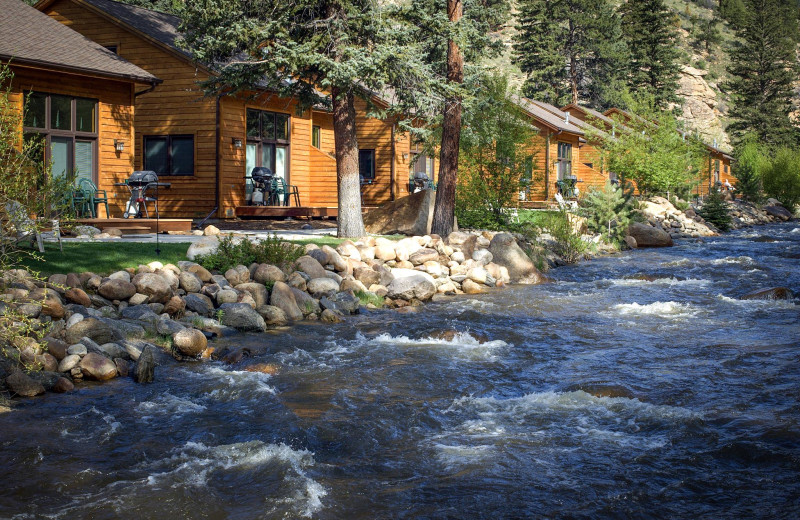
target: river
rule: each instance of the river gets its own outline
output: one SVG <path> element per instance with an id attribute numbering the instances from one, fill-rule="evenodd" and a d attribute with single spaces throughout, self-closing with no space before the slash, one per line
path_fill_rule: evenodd
<path id="1" fill-rule="evenodd" d="M 790 223 L 743 230 L 701 241 L 682 241 L 672 248 L 634 251 L 550 271 L 555 283 L 506 289 L 479 296 L 460 296 L 410 312 L 370 311 L 337 325 L 314 323 L 298 325 L 288 333 L 238 336 L 217 343 L 248 346 L 255 353 L 241 364 L 272 363 L 281 369 L 274 376 L 212 362 L 158 367 L 154 384 L 138 385 L 125 377 L 103 384 L 83 384 L 75 392 L 19 401 L 14 412 L 0 415 L 0 518 L 266 519 L 307 517 L 325 519 L 431 518 L 793 518 L 800 516 L 800 306 L 792 301 L 745 301 L 737 298 L 754 289 L 784 285 L 800 293 L 800 226 Z"/>

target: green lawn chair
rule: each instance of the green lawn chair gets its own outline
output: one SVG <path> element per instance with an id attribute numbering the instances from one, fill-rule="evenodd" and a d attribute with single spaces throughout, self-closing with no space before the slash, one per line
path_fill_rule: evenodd
<path id="1" fill-rule="evenodd" d="M 106 190 L 100 190 L 90 179 L 82 178 L 79 182 L 78 187 L 86 196 L 89 202 L 92 218 L 97 218 L 97 208 L 99 204 L 105 204 L 106 216 L 108 219 L 110 216 L 108 205 L 108 198 Z"/>

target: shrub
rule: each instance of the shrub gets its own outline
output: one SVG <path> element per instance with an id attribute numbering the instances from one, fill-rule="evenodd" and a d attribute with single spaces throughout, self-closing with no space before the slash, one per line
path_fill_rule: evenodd
<path id="1" fill-rule="evenodd" d="M 583 200 L 585 214 L 587 218 L 587 226 L 592 232 L 600 232 L 606 242 L 620 245 L 624 240 L 628 225 L 630 221 L 632 210 L 629 198 L 622 189 L 607 181 L 603 189 L 591 188 Z"/>
<path id="2" fill-rule="evenodd" d="M 736 190 L 743 199 L 756 203 L 760 203 L 763 198 L 763 192 L 762 179 L 763 175 L 770 167 L 770 160 L 765 150 L 758 143 L 754 138 L 746 138 L 736 151 Z"/>
<path id="3" fill-rule="evenodd" d="M 707 221 L 715 225 L 720 231 L 726 231 L 730 229 L 731 225 L 731 219 L 727 209 L 727 205 L 720 191 L 712 189 L 704 202 L 699 214 Z"/>
<path id="4" fill-rule="evenodd" d="M 286 269 L 305 253 L 304 247 L 298 245 L 282 242 L 274 233 L 272 236 L 255 242 L 245 239 L 236 242 L 231 235 L 222 236 L 217 251 L 211 254 L 198 257 L 197 262 L 207 269 L 223 272 L 238 265 L 248 266 L 253 263 L 263 263 L 273 265 Z"/>
<path id="5" fill-rule="evenodd" d="M 546 225 L 547 229 L 554 240 L 553 252 L 563 259 L 566 263 L 571 264 L 577 262 L 583 255 L 587 248 L 587 244 L 583 240 L 580 235 L 575 232 L 572 225 L 569 220 L 569 213 L 563 210 L 556 214 L 549 214 Z"/>
<path id="6" fill-rule="evenodd" d="M 372 292 L 359 290 L 354 292 L 355 296 L 359 298 L 361 304 L 365 306 L 371 304 L 381 309 L 384 305 L 384 299 Z"/>
<path id="7" fill-rule="evenodd" d="M 794 212 L 800 200 L 800 152 L 787 147 L 782 147 L 777 149 L 771 164 L 763 173 L 763 187 L 766 194 L 779 200 L 785 207 Z"/>

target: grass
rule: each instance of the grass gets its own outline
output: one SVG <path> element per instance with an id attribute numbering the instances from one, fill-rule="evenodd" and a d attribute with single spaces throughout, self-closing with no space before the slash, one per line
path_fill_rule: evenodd
<path id="1" fill-rule="evenodd" d="M 350 239 L 340 238 L 332 236 L 320 236 L 318 237 L 314 237 L 292 240 L 287 240 L 287 242 L 303 245 L 310 244 L 314 244 L 320 247 L 327 245 L 334 248 L 346 240 Z M 397 241 L 407 237 L 404 235 L 381 235 L 380 237 L 395 241 Z"/>
<path id="2" fill-rule="evenodd" d="M 546 227 L 550 220 L 555 215 L 560 215 L 559 211 L 549 210 L 518 210 L 519 224 L 529 224 L 538 227 Z"/>
<path id="3" fill-rule="evenodd" d="M 92 242 L 84 243 L 63 243 L 63 253 L 59 250 L 57 245 L 48 243 L 45 246 L 45 254 L 39 254 L 41 260 L 26 257 L 20 264 L 43 275 L 91 272 L 102 275 L 155 261 L 165 264 L 186 260 L 186 254 L 190 243 L 160 243 L 160 256 L 155 253 L 156 244 L 121 242 Z"/>

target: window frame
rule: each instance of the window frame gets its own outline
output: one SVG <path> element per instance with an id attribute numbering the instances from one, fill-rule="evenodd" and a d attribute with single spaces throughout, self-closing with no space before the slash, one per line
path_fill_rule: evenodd
<path id="1" fill-rule="evenodd" d="M 374 183 L 376 179 L 376 149 L 358 149 L 358 160 L 359 174 L 363 179 L 365 181 L 370 181 L 370 183 Z M 364 175 L 362 173 L 362 153 L 371 154 L 371 169 L 370 176 Z"/>
<path id="2" fill-rule="evenodd" d="M 153 171 L 160 177 L 164 176 L 175 177 L 190 177 L 196 175 L 196 140 L 194 134 L 161 134 L 159 135 L 144 135 L 142 138 L 142 165 L 143 169 Z M 173 159 L 173 150 L 172 141 L 176 138 L 192 138 L 192 173 L 172 173 Z M 166 161 L 168 171 L 163 173 L 151 169 L 147 163 L 148 140 L 156 140 L 159 139 L 166 139 L 167 158 Z"/>
<path id="3" fill-rule="evenodd" d="M 317 125 L 312 125 L 311 145 L 321 150 L 321 126 Z"/>
<path id="4" fill-rule="evenodd" d="M 76 142 L 92 142 L 92 169 L 89 176 L 93 183 L 98 184 L 99 156 L 99 99 L 54 92 L 46 92 L 34 90 L 30 90 L 23 93 L 23 124 L 22 129 L 23 135 L 37 135 L 43 137 L 44 149 L 44 161 L 50 163 L 52 159 L 52 138 L 69 139 L 69 148 L 67 159 L 67 167 L 66 176 L 74 175 Z M 65 97 L 70 99 L 70 130 L 52 128 L 51 123 L 52 108 L 51 104 L 53 96 Z M 40 127 L 25 126 L 25 113 L 28 96 L 41 95 L 45 97 L 44 126 Z M 92 124 L 94 132 L 77 131 L 77 104 L 78 100 L 93 102 L 93 119 Z"/>
<path id="5" fill-rule="evenodd" d="M 572 176 L 572 151 L 573 147 L 572 143 L 561 141 L 557 141 L 557 180 L 563 180 L 567 175 Z M 562 150 L 568 150 L 568 155 L 562 155 Z M 565 165 L 566 172 L 562 172 L 562 165 Z"/>
<path id="6" fill-rule="evenodd" d="M 252 144 L 256 144 L 256 156 L 255 167 L 267 167 L 274 172 L 277 153 L 277 147 L 284 147 L 286 150 L 286 159 L 284 180 L 288 185 L 291 174 L 291 153 L 292 117 L 289 113 L 270 111 L 252 107 L 245 107 L 245 127 L 246 143 Z M 268 114 L 273 117 L 280 116 L 286 117 L 287 122 L 286 127 L 286 139 L 279 139 L 263 135 L 263 128 L 264 114 Z M 256 111 L 259 115 L 258 135 L 254 136 L 248 135 L 248 114 Z M 264 146 L 272 147 L 270 155 L 273 164 L 263 165 Z M 251 173 L 246 171 L 245 178 Z"/>

